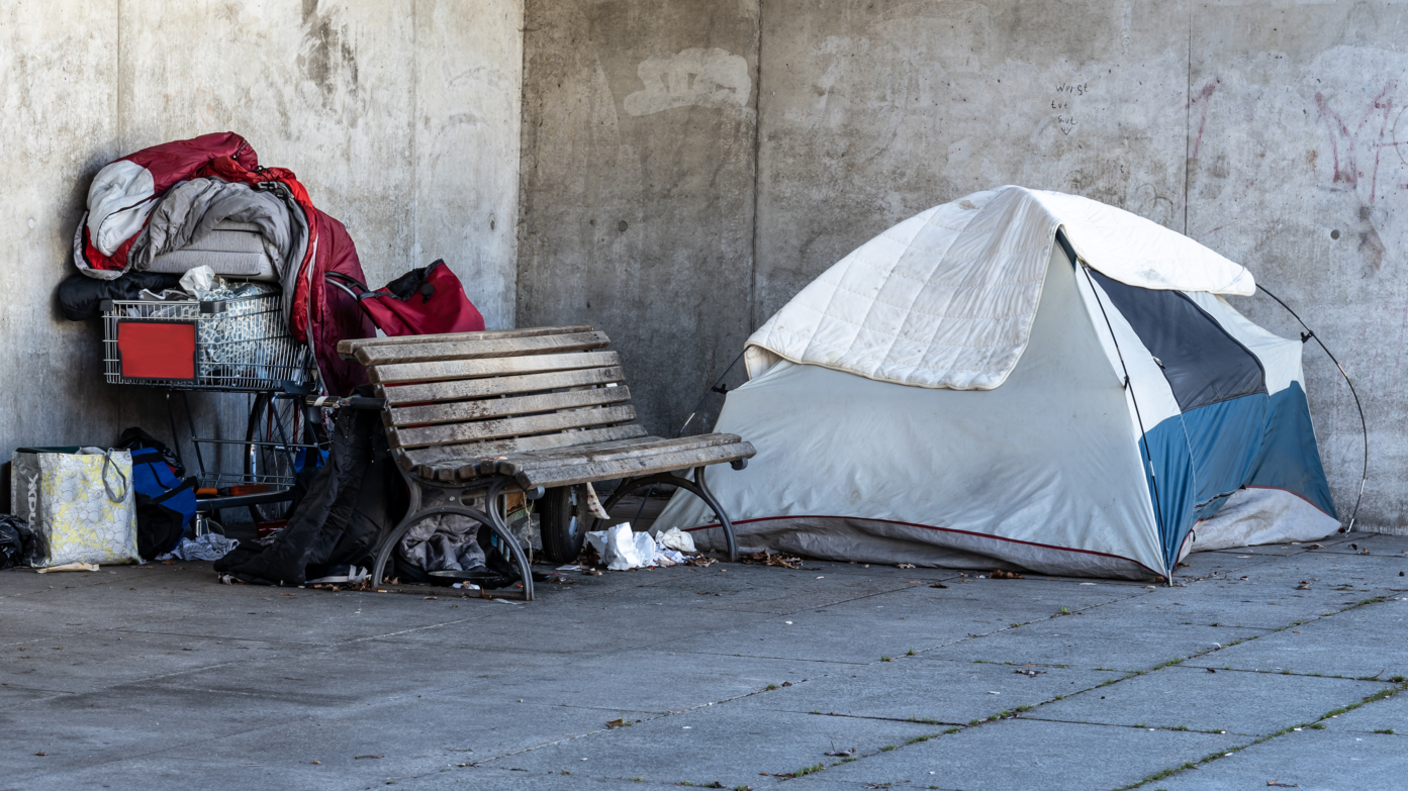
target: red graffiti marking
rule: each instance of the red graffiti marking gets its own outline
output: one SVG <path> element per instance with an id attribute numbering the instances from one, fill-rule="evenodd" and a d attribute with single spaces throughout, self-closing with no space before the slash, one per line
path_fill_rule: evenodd
<path id="1" fill-rule="evenodd" d="M 1202 102 L 1202 109 L 1198 131 L 1190 158 L 1197 159 L 1204 130 L 1209 106 L 1207 101 L 1215 91 L 1215 82 L 1208 82 L 1201 90 L 1197 96 L 1189 100 L 1184 109 L 1186 111 L 1198 102 Z"/>
<path id="2" fill-rule="evenodd" d="M 1365 175 L 1359 164 L 1359 153 L 1357 147 L 1357 138 L 1372 118 L 1379 117 L 1381 121 L 1370 147 L 1373 151 L 1373 163 L 1370 176 L 1370 188 L 1369 204 L 1376 200 L 1377 181 L 1382 149 L 1396 147 L 1404 143 L 1385 139 L 1394 102 L 1388 95 L 1396 90 L 1396 79 L 1387 83 L 1383 89 L 1366 108 L 1352 133 L 1343 119 L 1331 108 L 1327 99 L 1319 91 L 1315 95 L 1315 103 L 1330 133 L 1334 174 L 1331 183 L 1342 183 L 1357 187 L 1360 179 Z M 1340 147 L 1340 138 L 1345 140 L 1345 154 L 1342 165 Z"/>

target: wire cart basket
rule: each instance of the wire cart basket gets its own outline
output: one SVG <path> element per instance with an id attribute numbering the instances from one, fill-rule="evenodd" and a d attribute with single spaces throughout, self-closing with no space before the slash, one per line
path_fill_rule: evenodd
<path id="1" fill-rule="evenodd" d="M 179 392 L 196 457 L 200 490 L 197 509 L 205 514 L 232 507 L 248 507 L 256 522 L 274 521 L 284 516 L 292 485 L 306 455 L 318 452 L 314 414 L 303 406 L 301 398 L 316 388 L 317 373 L 310 349 L 292 338 L 284 319 L 281 290 L 271 283 L 237 283 L 198 300 L 104 300 L 104 374 L 107 383 L 155 386 L 165 389 L 172 432 L 176 436 L 176 417 L 171 395 Z M 244 440 L 199 437 L 186 395 L 189 390 L 250 394 L 252 401 Z M 207 468 L 201 446 L 241 446 L 242 469 L 237 472 Z"/>
<path id="2" fill-rule="evenodd" d="M 252 292 L 225 299 L 168 301 L 114 300 L 104 301 L 104 359 L 106 379 L 108 383 L 153 385 L 172 388 L 236 392 L 262 392 L 283 389 L 286 383 L 303 384 L 314 380 L 310 350 L 293 339 L 282 316 L 282 293 L 272 285 L 250 284 L 239 291 Z"/>

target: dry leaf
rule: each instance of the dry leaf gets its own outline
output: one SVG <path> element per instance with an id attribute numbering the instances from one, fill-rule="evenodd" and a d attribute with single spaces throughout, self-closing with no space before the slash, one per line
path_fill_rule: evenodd
<path id="1" fill-rule="evenodd" d="M 739 556 L 739 561 L 746 564 L 755 564 L 793 569 L 801 569 L 803 561 L 800 557 L 790 556 L 764 551 Z"/>

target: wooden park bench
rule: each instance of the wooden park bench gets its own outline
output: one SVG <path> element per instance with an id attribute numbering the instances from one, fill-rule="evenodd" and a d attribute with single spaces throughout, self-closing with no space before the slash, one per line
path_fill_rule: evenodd
<path id="1" fill-rule="evenodd" d="M 736 541 L 730 520 L 704 482 L 705 466 L 727 462 L 740 470 L 756 452 L 752 445 L 733 434 L 708 434 L 669 439 L 650 436 L 636 423 L 618 353 L 602 350 L 610 343 L 605 334 L 586 325 L 341 341 L 338 353 L 365 366 L 378 398 L 385 399 L 383 415 L 389 447 L 410 489 L 409 513 L 381 544 L 373 571 L 373 585 L 381 583 L 386 564 L 399 541 L 417 521 L 441 514 L 461 514 L 490 528 L 519 568 L 526 599 L 532 599 L 533 587 L 528 558 L 507 527 L 503 494 L 520 489 L 535 500 L 548 490 L 613 479 L 624 479 L 603 507 L 608 510 L 633 490 L 659 485 L 679 487 L 699 496 L 715 513 L 724 532 L 730 559 L 736 559 Z M 445 491 L 445 504 L 425 508 L 422 492 L 427 487 Z M 469 506 L 481 494 L 486 499 L 483 511 Z M 676 473 L 694 470 L 692 479 Z M 541 525 L 544 534 L 557 526 Z"/>

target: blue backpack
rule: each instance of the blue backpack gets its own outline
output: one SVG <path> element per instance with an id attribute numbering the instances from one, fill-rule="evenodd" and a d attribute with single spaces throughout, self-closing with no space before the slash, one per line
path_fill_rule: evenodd
<path id="1" fill-rule="evenodd" d="M 196 477 L 179 478 L 165 457 L 165 448 L 149 447 L 131 448 L 134 493 L 137 516 L 138 552 L 142 558 L 149 560 L 174 549 L 189 530 L 197 508 Z"/>

